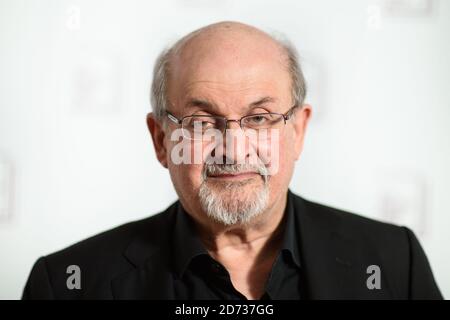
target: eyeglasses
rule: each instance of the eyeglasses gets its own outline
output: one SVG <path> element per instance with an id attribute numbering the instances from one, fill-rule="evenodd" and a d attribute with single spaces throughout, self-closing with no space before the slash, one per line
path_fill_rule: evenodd
<path id="1" fill-rule="evenodd" d="M 229 119 L 220 116 L 206 115 L 193 115 L 185 116 L 180 119 L 176 117 L 170 112 L 166 111 L 167 117 L 173 122 L 178 125 L 181 125 L 184 137 L 191 140 L 198 140 L 194 137 L 201 137 L 207 130 L 212 129 L 218 130 L 223 134 L 228 126 L 228 122 L 235 122 L 239 124 L 240 128 L 244 131 L 248 129 L 257 130 L 255 131 L 266 129 L 273 129 L 285 124 L 292 116 L 298 105 L 294 105 L 284 114 L 271 112 L 254 114 L 245 116 L 239 119 Z"/>

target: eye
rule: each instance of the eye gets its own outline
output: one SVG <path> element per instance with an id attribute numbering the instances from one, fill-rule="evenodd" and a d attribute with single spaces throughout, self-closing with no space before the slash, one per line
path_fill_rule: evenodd
<path id="1" fill-rule="evenodd" d="M 267 119 L 267 117 L 265 116 L 256 116 L 252 118 L 252 121 L 257 123 L 261 123 L 266 121 Z"/>
<path id="2" fill-rule="evenodd" d="M 190 118 L 189 118 L 187 122 L 186 124 L 185 122 L 185 127 L 191 129 L 202 128 L 200 129 L 204 130 L 211 128 L 214 128 L 216 121 L 215 119 L 211 117 L 194 116 Z"/>
<path id="3" fill-rule="evenodd" d="M 246 121 L 248 124 L 257 125 L 264 124 L 270 120 L 270 115 L 268 114 L 266 115 L 260 114 L 256 115 L 254 115 L 247 118 L 246 117 Z"/>
<path id="4" fill-rule="evenodd" d="M 200 120 L 201 126 L 203 128 L 209 128 L 214 126 L 215 122 L 213 120 L 209 119 L 207 120 Z"/>

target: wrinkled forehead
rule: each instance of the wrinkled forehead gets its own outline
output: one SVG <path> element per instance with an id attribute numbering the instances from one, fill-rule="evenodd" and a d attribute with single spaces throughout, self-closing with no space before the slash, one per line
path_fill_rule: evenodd
<path id="1" fill-rule="evenodd" d="M 199 35 L 184 43 L 171 58 L 168 81 L 168 98 L 177 102 L 189 97 L 199 95 L 215 95 L 227 99 L 235 99 L 234 95 L 245 98 L 253 99 L 252 95 L 271 95 L 284 96 L 290 94 L 290 79 L 285 52 L 277 42 L 264 34 L 251 32 L 247 33 L 225 32 L 211 34 Z"/>

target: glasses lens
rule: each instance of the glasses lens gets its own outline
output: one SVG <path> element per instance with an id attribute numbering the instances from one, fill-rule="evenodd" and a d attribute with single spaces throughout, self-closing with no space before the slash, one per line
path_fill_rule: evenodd
<path id="1" fill-rule="evenodd" d="M 264 129 L 268 129 L 273 128 L 282 123 L 283 117 L 282 115 L 270 113 L 266 113 L 268 114 L 258 114 L 245 117 L 242 120 L 242 124 L 245 128 L 256 129 L 254 130 Z"/>
<path id="2" fill-rule="evenodd" d="M 183 135 L 187 138 L 193 140 L 201 140 L 203 135 L 207 130 L 212 129 L 217 129 L 221 130 L 223 126 L 223 119 L 217 117 L 211 116 L 190 116 L 183 119 L 182 123 Z"/>

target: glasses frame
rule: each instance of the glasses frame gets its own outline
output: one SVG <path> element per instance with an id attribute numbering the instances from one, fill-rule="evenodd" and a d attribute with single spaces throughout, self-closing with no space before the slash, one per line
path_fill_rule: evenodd
<path id="1" fill-rule="evenodd" d="M 289 109 L 286 113 L 279 113 L 271 112 L 261 113 L 249 115 L 244 116 L 239 119 L 229 119 L 225 117 L 220 116 L 208 115 L 188 115 L 183 117 L 179 119 L 170 112 L 165 110 L 165 112 L 168 118 L 173 122 L 178 125 L 182 125 L 182 124 L 185 119 L 194 117 L 198 116 L 214 118 L 219 118 L 223 119 L 225 123 L 224 130 L 228 129 L 228 122 L 234 122 L 238 123 L 241 130 L 245 130 L 242 126 L 242 121 L 247 118 L 257 116 L 272 115 L 281 116 L 283 117 L 284 125 L 291 118 L 294 112 L 298 105 L 296 104 Z"/>

